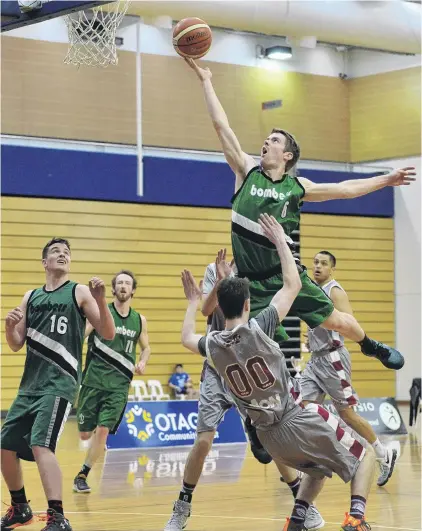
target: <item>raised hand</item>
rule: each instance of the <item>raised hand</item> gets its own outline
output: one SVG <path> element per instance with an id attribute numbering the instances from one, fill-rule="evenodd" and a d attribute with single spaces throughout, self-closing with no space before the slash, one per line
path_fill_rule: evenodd
<path id="1" fill-rule="evenodd" d="M 279 242 L 285 241 L 285 233 L 283 228 L 274 217 L 265 213 L 260 215 L 260 217 L 258 221 L 262 229 L 264 234 L 270 241 L 276 245 Z"/>
<path id="2" fill-rule="evenodd" d="M 412 176 L 416 176 L 415 167 L 407 167 L 400 169 L 396 169 L 390 172 L 387 176 L 389 180 L 389 185 L 392 186 L 410 185 L 412 181 L 416 181 L 416 178 Z"/>
<path id="3" fill-rule="evenodd" d="M 212 79 L 212 74 L 209 68 L 205 68 L 205 69 L 198 66 L 197 64 L 193 59 L 189 58 L 184 58 L 185 62 L 192 68 L 198 77 L 202 82 L 208 79 Z"/>
<path id="4" fill-rule="evenodd" d="M 232 272 L 232 267 L 234 262 L 233 259 L 230 263 L 226 261 L 226 254 L 227 252 L 225 248 L 219 250 L 215 261 L 217 276 L 217 281 L 219 281 L 230 276 Z"/>
<path id="5" fill-rule="evenodd" d="M 105 297 L 106 290 L 104 281 L 97 277 L 93 277 L 89 282 L 89 289 L 91 294 L 93 298 L 97 301 Z"/>
<path id="6" fill-rule="evenodd" d="M 24 315 L 23 311 L 20 307 L 16 307 L 7 314 L 6 317 L 5 322 L 6 320 L 6 326 L 10 328 L 13 328 L 23 319 Z"/>
<path id="7" fill-rule="evenodd" d="M 200 300 L 202 295 L 202 291 L 197 284 L 191 272 L 187 270 L 183 270 L 181 275 L 182 281 L 183 286 L 186 299 L 191 302 L 196 302 Z"/>

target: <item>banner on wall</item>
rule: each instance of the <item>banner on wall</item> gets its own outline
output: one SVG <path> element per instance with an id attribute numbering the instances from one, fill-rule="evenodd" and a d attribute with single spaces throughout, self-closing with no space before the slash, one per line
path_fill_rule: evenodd
<path id="1" fill-rule="evenodd" d="M 194 400 L 183 401 L 175 400 L 173 401 L 160 401 L 128 402 L 122 421 L 116 434 L 108 436 L 106 449 L 154 448 L 192 445 L 195 439 L 198 413 L 198 402 Z M 232 407 L 226 414 L 215 435 L 214 444 L 237 443 L 247 442 L 241 419 L 236 409 Z"/>
<path id="2" fill-rule="evenodd" d="M 402 418 L 397 404 L 394 398 L 389 397 L 387 398 L 360 398 L 358 406 L 354 406 L 355 411 L 361 416 L 368 421 L 377 435 L 407 434 L 407 430 Z M 337 414 L 336 410 L 330 399 L 323 404 L 331 412 Z"/>

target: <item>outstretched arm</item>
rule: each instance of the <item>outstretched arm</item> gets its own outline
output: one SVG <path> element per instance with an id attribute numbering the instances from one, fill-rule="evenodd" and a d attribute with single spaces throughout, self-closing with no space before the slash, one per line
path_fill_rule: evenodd
<path id="1" fill-rule="evenodd" d="M 283 277 L 283 286 L 272 299 L 271 303 L 276 309 L 278 313 L 280 322 L 284 319 L 290 309 L 302 286 L 295 261 L 286 241 L 284 230 L 274 217 L 267 214 L 260 214 L 259 223 L 263 230 L 264 235 L 275 245 L 280 258 Z"/>
<path id="2" fill-rule="evenodd" d="M 298 179 L 305 191 L 304 200 L 311 202 L 319 202 L 337 199 L 350 199 L 360 197 L 389 186 L 394 186 L 409 185 L 415 178 L 416 173 L 414 167 L 404 167 L 406 168 L 394 170 L 388 174 L 368 178 L 347 180 L 337 183 L 314 183 L 306 178 L 300 177 Z"/>
<path id="3" fill-rule="evenodd" d="M 231 128 L 226 114 L 216 94 L 211 81 L 212 73 L 208 68 L 204 69 L 200 68 L 192 59 L 185 59 L 188 65 L 194 70 L 201 82 L 209 115 L 219 138 L 225 157 L 228 163 L 236 176 L 236 191 L 238 190 L 247 174 L 256 164 L 255 160 L 249 155 L 243 152 L 239 142 L 235 134 Z"/>
<path id="4" fill-rule="evenodd" d="M 233 259 L 229 264 L 226 260 L 226 249 L 219 249 L 215 262 L 215 267 L 216 275 L 215 275 L 211 265 L 207 266 L 203 282 L 202 297 L 202 306 L 201 310 L 203 315 L 207 317 L 213 313 L 218 304 L 217 295 L 217 288 L 219 281 L 231 275 L 234 262 Z"/>
<path id="5" fill-rule="evenodd" d="M 193 353 L 200 353 L 199 342 L 202 336 L 195 333 L 195 319 L 197 310 L 201 300 L 201 290 L 197 285 L 191 272 L 185 269 L 182 273 L 182 281 L 186 298 L 187 298 L 188 304 L 182 329 L 182 345 Z"/>

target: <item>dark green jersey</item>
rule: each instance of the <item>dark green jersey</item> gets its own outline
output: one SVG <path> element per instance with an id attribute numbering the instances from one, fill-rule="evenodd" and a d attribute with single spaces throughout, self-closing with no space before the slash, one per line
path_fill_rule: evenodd
<path id="1" fill-rule="evenodd" d="M 113 340 L 109 341 L 105 340 L 94 330 L 89 336 L 88 343 L 87 365 L 82 383 L 87 386 L 99 389 L 124 391 L 128 388 L 133 376 L 136 359 L 136 346 L 142 331 L 142 322 L 140 314 L 131 308 L 128 315 L 124 317 L 119 314 L 113 303 L 109 303 L 109 307 L 115 323 L 116 332 Z"/>
<path id="2" fill-rule="evenodd" d="M 85 329 L 85 316 L 77 304 L 75 292 L 77 283 L 68 281 L 54 291 L 47 291 L 44 287 L 33 290 L 27 304 L 26 320 L 27 332 L 27 353 L 24 371 L 19 390 L 19 395 L 38 395 L 53 394 L 73 402 L 80 384 L 81 374 L 82 348 Z"/>
<path id="3" fill-rule="evenodd" d="M 235 262 L 240 274 L 245 277 L 249 273 L 258 275 L 265 278 L 280 272 L 280 260 L 275 247 L 264 235 L 258 221 L 260 214 L 266 213 L 275 217 L 282 225 L 287 236 L 287 240 L 292 243 L 289 237 L 292 231 L 298 228 L 300 217 L 300 208 L 305 191 L 297 178 L 286 174 L 278 181 L 273 181 L 264 173 L 260 167 L 255 167 L 247 175 L 241 187 L 232 199 L 232 245 Z"/>

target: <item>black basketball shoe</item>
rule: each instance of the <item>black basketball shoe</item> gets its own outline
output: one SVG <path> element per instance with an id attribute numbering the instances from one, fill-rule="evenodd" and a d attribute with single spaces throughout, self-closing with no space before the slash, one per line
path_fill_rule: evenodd
<path id="1" fill-rule="evenodd" d="M 69 522 L 62 514 L 57 512 L 52 509 L 48 509 L 46 518 L 47 522 L 46 526 L 40 531 L 72 531 L 72 527 L 71 527 Z"/>
<path id="2" fill-rule="evenodd" d="M 264 448 L 259 440 L 256 431 L 256 427 L 252 426 L 250 418 L 246 417 L 245 423 L 245 427 L 250 443 L 252 452 L 255 458 L 262 464 L 269 464 L 272 460 L 272 458 Z"/>
<path id="3" fill-rule="evenodd" d="M 33 514 L 31 509 L 28 503 L 15 504 L 13 503 L 8 509 L 5 515 L 1 519 L 1 531 L 12 531 L 16 528 L 21 526 L 28 525 L 33 521 Z"/>
<path id="4" fill-rule="evenodd" d="M 87 481 L 86 475 L 82 474 L 78 474 L 74 479 L 73 490 L 74 492 L 81 493 L 90 493 L 91 489 L 87 483 L 86 479 Z"/>
<path id="5" fill-rule="evenodd" d="M 387 369 L 400 370 L 403 366 L 405 361 L 403 355 L 395 349 L 385 344 L 369 338 L 365 338 L 365 340 L 360 343 L 361 351 L 364 355 L 378 359 Z"/>

